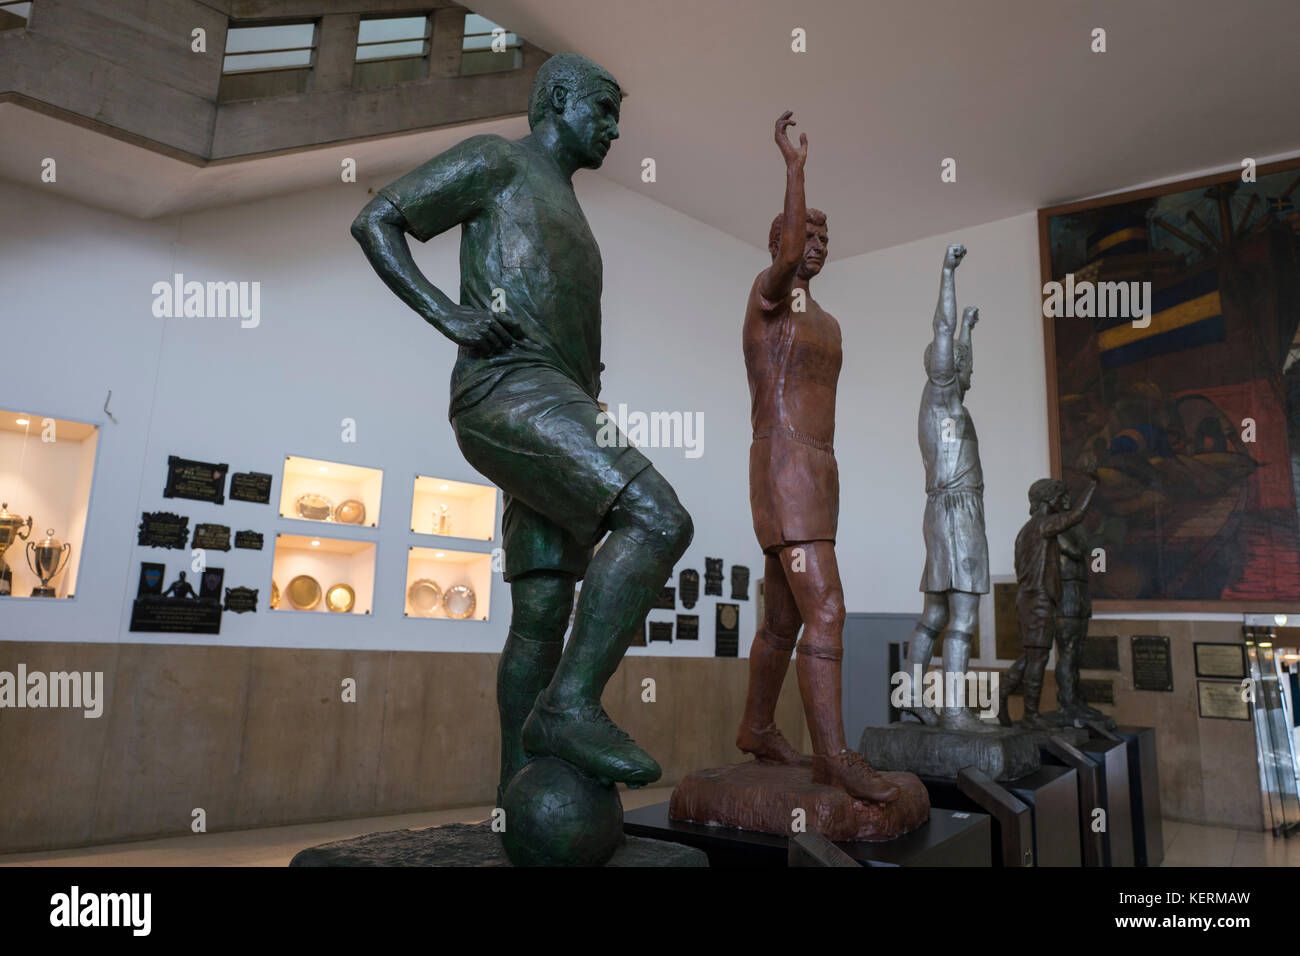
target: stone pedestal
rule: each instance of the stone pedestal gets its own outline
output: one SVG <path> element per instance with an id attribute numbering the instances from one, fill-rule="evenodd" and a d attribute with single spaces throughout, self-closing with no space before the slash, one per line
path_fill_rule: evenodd
<path id="1" fill-rule="evenodd" d="M 289 865 L 295 867 L 355 866 L 360 867 L 512 867 L 498 833 L 492 832 L 490 822 L 473 824 L 455 824 L 438 827 L 385 831 L 305 849 L 294 856 Z M 704 852 L 679 843 L 628 835 L 606 867 L 708 867 L 708 858 Z"/>
<path id="2" fill-rule="evenodd" d="M 960 770 L 973 767 L 997 781 L 1006 781 L 1029 774 L 1041 765 L 1038 744 L 1032 734 L 1015 728 L 998 728 L 992 732 L 982 733 L 951 731 L 914 722 L 897 722 L 884 727 L 868 727 L 863 732 L 859 749 L 869 764 L 881 771 L 904 771 L 924 777 L 954 779 Z"/>
<path id="3" fill-rule="evenodd" d="M 785 766 L 748 762 L 693 772 L 674 788 L 668 811 L 673 820 L 789 836 L 798 810 L 802 810 L 805 826 L 832 841 L 887 841 L 913 830 L 925 822 L 929 812 L 929 798 L 920 780 L 910 773 L 887 773 L 883 776 L 899 789 L 899 795 L 886 805 L 856 800 L 839 788 L 813 783 L 810 766 Z"/>

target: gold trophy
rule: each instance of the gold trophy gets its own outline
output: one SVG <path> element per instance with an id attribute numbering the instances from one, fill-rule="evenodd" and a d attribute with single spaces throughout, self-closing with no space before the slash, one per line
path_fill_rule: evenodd
<path id="1" fill-rule="evenodd" d="M 15 541 L 28 539 L 32 528 L 32 519 L 30 515 L 24 520 L 7 511 L 7 502 L 0 505 L 0 595 L 7 596 L 12 593 L 12 575 L 4 560 L 4 553 Z"/>
<path id="2" fill-rule="evenodd" d="M 449 506 L 444 503 L 439 505 L 439 509 L 434 516 L 434 533 L 440 535 L 450 535 L 450 523 Z"/>
<path id="3" fill-rule="evenodd" d="M 53 537 L 54 529 L 48 529 L 46 538 L 39 543 L 29 541 L 26 546 L 27 550 L 27 561 L 31 570 L 41 581 L 40 586 L 32 590 L 32 597 L 56 597 L 56 589 L 48 585 L 65 567 L 71 550 L 71 543 L 61 544 Z"/>

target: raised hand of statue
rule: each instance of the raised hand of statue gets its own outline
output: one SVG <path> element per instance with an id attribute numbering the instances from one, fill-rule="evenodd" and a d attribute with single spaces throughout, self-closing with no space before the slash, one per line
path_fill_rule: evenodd
<path id="1" fill-rule="evenodd" d="M 802 170 L 806 161 L 807 151 L 807 139 L 806 134 L 800 134 L 799 147 L 795 147 L 790 141 L 787 134 L 787 128 L 796 124 L 792 117 L 792 111 L 785 111 L 777 120 L 775 126 L 775 140 L 782 153 L 788 169 L 797 169 Z"/>
<path id="2" fill-rule="evenodd" d="M 961 244 L 951 244 L 947 249 L 943 266 L 945 270 L 954 270 L 961 262 L 967 253 L 966 247 Z"/>
<path id="3" fill-rule="evenodd" d="M 454 342 L 482 355 L 494 354 L 529 341 L 517 319 L 507 313 L 457 305 L 439 315 L 435 324 Z"/>
<path id="4" fill-rule="evenodd" d="M 963 322 L 968 329 L 973 329 L 979 320 L 979 308 L 971 306 L 965 308 L 963 312 Z"/>

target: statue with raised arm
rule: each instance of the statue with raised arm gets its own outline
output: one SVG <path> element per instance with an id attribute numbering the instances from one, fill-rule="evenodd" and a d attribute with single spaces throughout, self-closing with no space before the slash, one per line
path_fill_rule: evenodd
<path id="1" fill-rule="evenodd" d="M 692 521 L 667 481 L 622 434 L 613 441 L 597 399 L 600 389 L 602 258 L 571 182 L 578 169 L 599 169 L 618 134 L 622 90 L 612 75 L 597 64 L 576 54 L 559 54 L 540 66 L 529 93 L 529 134 L 514 142 L 495 135 L 474 135 L 382 189 L 357 217 L 351 231 L 384 283 L 425 321 L 460 347 L 452 374 L 449 416 L 465 460 L 504 491 L 504 577 L 511 585 L 512 617 L 498 672 L 497 692 L 501 734 L 499 806 L 511 780 L 530 768 L 530 758 L 551 757 L 567 762 L 611 792 L 613 782 L 639 787 L 659 779 L 661 767 L 603 711 L 600 696 L 692 536 Z M 460 301 L 454 301 L 421 273 L 407 244 L 407 234 L 422 242 L 460 226 Z M 579 578 L 583 583 L 567 646 L 563 642 Z"/>
<path id="2" fill-rule="evenodd" d="M 805 205 L 804 172 L 808 138 L 801 134 L 798 148 L 790 142 L 786 130 L 795 123 L 789 110 L 776 120 L 775 139 L 786 165 L 784 208 L 769 230 L 770 265 L 757 275 L 748 296 L 742 336 L 751 401 L 750 502 L 755 533 L 765 555 L 764 585 L 765 607 L 750 653 L 748 693 L 736 745 L 760 761 L 779 764 L 807 763 L 773 724 L 777 700 L 794 651 L 801 696 L 813 746 L 812 780 L 842 789 L 855 798 L 886 803 L 899 792 L 845 743 L 841 703 L 842 632 L 846 611 L 835 551 L 839 503 L 838 469 L 833 449 L 836 393 L 842 358 L 840 326 L 811 296 L 810 282 L 819 274 L 827 256 L 828 231 L 825 213 Z"/>
<path id="3" fill-rule="evenodd" d="M 942 639 L 942 666 L 945 697 L 938 711 L 919 705 L 906 709 L 925 724 L 950 730 L 983 732 L 997 729 L 976 717 L 963 699 L 948 699 L 947 689 L 965 689 L 973 634 L 977 625 L 980 596 L 989 592 L 989 563 L 983 511 L 983 482 L 977 434 L 964 400 L 972 380 L 971 332 L 979 319 L 978 308 L 966 307 L 958 328 L 954 273 L 967 253 L 964 245 L 949 245 L 943 263 L 939 298 L 933 321 L 933 338 L 923 354 L 927 381 L 921 399 L 918 422 L 918 439 L 925 467 L 927 499 L 923 522 L 926 557 L 920 587 L 924 595 L 923 611 L 909 641 L 907 674 L 927 671 L 936 641 Z"/>
<path id="4" fill-rule="evenodd" d="M 1056 618 L 1062 599 L 1062 581 L 1058 538 L 1082 522 L 1097 486 L 1094 478 L 1077 507 L 1072 509 L 1065 483 L 1057 479 L 1039 479 L 1029 488 L 1030 517 L 1018 534 L 1015 543 L 1015 566 L 1018 586 L 1016 599 L 1019 633 L 1024 652 L 1008 671 L 1000 689 L 999 721 L 1006 726 L 1012 725 L 1006 704 L 1008 696 L 1023 687 L 1024 713 L 1019 725 L 1032 730 L 1053 730 L 1059 725 L 1040 713 L 1041 693 L 1046 665 L 1056 633 Z"/>

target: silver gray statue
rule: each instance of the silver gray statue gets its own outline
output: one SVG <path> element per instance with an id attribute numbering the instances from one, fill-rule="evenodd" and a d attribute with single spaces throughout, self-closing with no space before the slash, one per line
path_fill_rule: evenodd
<path id="1" fill-rule="evenodd" d="M 964 245 L 950 244 L 944 258 L 939 299 L 933 322 L 934 336 L 923 357 L 927 376 L 919 411 L 918 439 L 925 467 L 927 499 L 923 522 L 926 557 L 920 588 L 924 595 L 924 609 L 909 641 L 908 675 L 927 670 L 936 641 L 942 637 L 944 688 L 955 687 L 964 690 L 981 595 L 989 592 L 989 562 L 983 510 L 983 481 L 976 431 L 963 399 L 971 384 L 972 366 L 971 333 L 979 318 L 978 308 L 966 307 L 958 328 L 954 273 L 967 253 Z M 946 694 L 938 710 L 919 705 L 905 709 L 926 724 L 961 731 L 996 732 L 996 726 L 980 721 L 963 700 L 951 700 Z"/>

